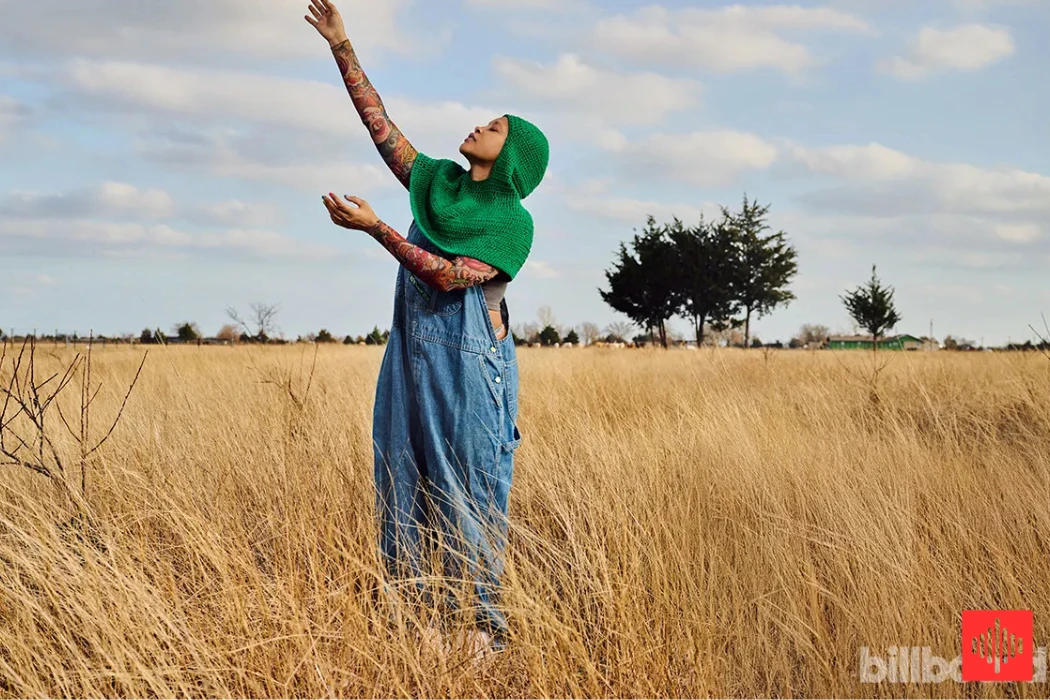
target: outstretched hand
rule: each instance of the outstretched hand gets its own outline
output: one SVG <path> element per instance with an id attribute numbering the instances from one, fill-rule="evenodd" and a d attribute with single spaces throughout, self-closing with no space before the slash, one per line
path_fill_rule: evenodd
<path id="1" fill-rule="evenodd" d="M 365 200 L 349 195 L 345 195 L 345 199 L 356 206 L 351 206 L 341 201 L 333 194 L 321 197 L 334 223 L 345 228 L 364 231 L 375 225 L 379 220 L 372 208 Z"/>
<path id="2" fill-rule="evenodd" d="M 335 46 L 347 39 L 342 18 L 338 10 L 330 0 L 312 0 L 308 8 L 311 15 L 304 16 L 307 21 L 329 42 L 330 46 Z"/>

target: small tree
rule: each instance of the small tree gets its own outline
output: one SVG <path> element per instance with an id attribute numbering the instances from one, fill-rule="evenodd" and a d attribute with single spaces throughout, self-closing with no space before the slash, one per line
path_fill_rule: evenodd
<path id="1" fill-rule="evenodd" d="M 141 333 L 139 340 L 140 343 L 144 345 L 154 344 L 155 342 L 152 330 L 145 328 Z"/>
<path id="2" fill-rule="evenodd" d="M 353 337 L 349 335 L 346 335 L 343 341 L 344 346 L 345 345 L 352 345 L 356 342 L 355 341 Z"/>
<path id="3" fill-rule="evenodd" d="M 539 342 L 539 335 L 541 328 L 536 322 L 526 322 L 519 325 L 513 332 L 514 338 L 522 340 L 524 344 L 535 344 Z"/>
<path id="4" fill-rule="evenodd" d="M 202 335 L 196 323 L 190 322 L 185 322 L 181 324 L 176 324 L 173 329 L 174 335 L 182 342 L 191 342 L 200 339 Z"/>
<path id="5" fill-rule="evenodd" d="M 575 330 L 570 330 L 567 335 L 563 339 L 562 343 L 570 343 L 576 345 L 580 343 L 580 339 L 578 335 Z"/>
<path id="6" fill-rule="evenodd" d="M 382 333 L 379 331 L 378 326 L 375 326 L 372 332 L 365 336 L 364 339 L 365 344 L 370 345 L 381 345 L 385 344 L 385 339 Z"/>
<path id="7" fill-rule="evenodd" d="M 241 317 L 236 309 L 232 307 L 226 309 L 227 315 L 247 334 L 252 333 L 254 327 L 255 334 L 253 339 L 265 343 L 278 329 L 275 322 L 278 311 L 278 305 L 259 303 L 253 303 L 249 306 L 253 312 L 249 322 Z"/>
<path id="8" fill-rule="evenodd" d="M 230 342 L 235 342 L 239 339 L 238 336 L 237 327 L 232 324 L 225 324 L 219 331 L 216 336 L 218 339 Z"/>
<path id="9" fill-rule="evenodd" d="M 797 337 L 800 346 L 821 347 L 830 335 L 830 332 L 827 326 L 816 324 L 804 324 L 800 329 Z"/>
<path id="10" fill-rule="evenodd" d="M 580 325 L 580 330 L 584 343 L 588 345 L 592 344 L 600 338 L 601 332 L 598 326 L 591 322 L 585 322 Z"/>
<path id="11" fill-rule="evenodd" d="M 539 341 L 542 346 L 551 346 L 559 342 L 559 335 L 556 329 L 552 326 L 548 325 L 539 333 Z"/>
<path id="12" fill-rule="evenodd" d="M 322 328 L 317 335 L 314 342 L 321 343 L 335 343 L 336 340 L 327 329 Z"/>
<path id="13" fill-rule="evenodd" d="M 541 306 L 537 312 L 537 317 L 541 327 L 545 327 L 549 326 L 554 327 L 557 325 L 554 313 L 549 306 Z"/>
<path id="14" fill-rule="evenodd" d="M 876 266 L 873 265 L 871 278 L 867 284 L 858 287 L 852 292 L 840 297 L 845 305 L 852 319 L 862 328 L 872 335 L 873 345 L 873 353 L 877 351 L 878 342 L 885 331 L 893 328 L 902 319 L 896 310 L 893 298 L 893 289 L 882 285 L 876 274 Z"/>
<path id="15" fill-rule="evenodd" d="M 618 321 L 609 324 L 605 330 L 606 338 L 605 342 L 612 343 L 626 343 L 632 332 L 635 326 L 629 322 Z"/>

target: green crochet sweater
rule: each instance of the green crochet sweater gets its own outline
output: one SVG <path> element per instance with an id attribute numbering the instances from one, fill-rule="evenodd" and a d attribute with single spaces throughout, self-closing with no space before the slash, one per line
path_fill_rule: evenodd
<path id="1" fill-rule="evenodd" d="M 472 180 L 468 171 L 456 162 L 446 159 L 435 159 L 420 153 L 412 166 L 409 189 L 411 210 L 418 227 L 429 240 L 448 254 L 472 257 L 500 269 L 513 279 L 524 264 L 531 249 L 534 232 L 533 218 L 520 202 L 534 191 L 544 176 L 549 160 L 549 145 L 546 137 L 534 124 L 513 115 L 507 115 L 509 124 L 508 136 L 488 178 L 481 181 Z"/>

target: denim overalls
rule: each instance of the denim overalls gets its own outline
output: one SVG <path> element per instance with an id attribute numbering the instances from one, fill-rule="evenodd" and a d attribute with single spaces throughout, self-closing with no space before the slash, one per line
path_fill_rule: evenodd
<path id="1" fill-rule="evenodd" d="M 480 285 L 448 292 L 433 289 L 401 265 L 396 279 L 393 320 L 378 379 L 373 416 L 374 463 L 380 554 L 392 580 L 419 578 L 425 528 L 452 532 L 456 538 L 455 556 L 446 556 L 446 574 L 474 581 L 477 625 L 503 646 L 508 623 L 497 607 L 497 589 L 503 569 L 502 552 L 506 541 L 508 497 L 513 475 L 513 455 L 522 437 L 516 425 L 518 410 L 518 368 L 505 299 L 500 308 L 508 331 L 505 338 L 497 341 Z M 442 254 L 412 222 L 407 241 L 430 252 Z"/>

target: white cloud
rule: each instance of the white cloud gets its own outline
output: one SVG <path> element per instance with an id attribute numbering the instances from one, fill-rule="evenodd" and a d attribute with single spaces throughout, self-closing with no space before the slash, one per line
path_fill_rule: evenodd
<path id="1" fill-rule="evenodd" d="M 995 269 L 1018 268 L 1037 269 L 1042 260 L 1050 259 L 1046 223 L 1050 215 L 1050 176 L 1008 167 L 984 168 L 968 164 L 932 162 L 876 144 L 809 148 L 789 144 L 784 150 L 784 164 L 794 163 L 812 174 L 829 176 L 835 184 L 796 197 L 811 214 L 803 215 L 808 231 L 827 231 L 827 236 L 869 241 L 878 250 L 893 249 L 908 264 L 958 268 Z"/>
<path id="2" fill-rule="evenodd" d="M 500 9 L 513 10 L 565 10 L 567 5 L 579 4 L 572 0 L 465 0 L 468 6 Z"/>
<path id="3" fill-rule="evenodd" d="M 770 167 L 777 158 L 778 150 L 774 145 L 753 134 L 730 130 L 714 130 L 680 134 L 655 134 L 643 140 L 630 143 L 614 151 L 622 166 L 635 177 L 656 177 L 675 180 L 700 186 L 721 186 L 731 184 L 740 174 L 750 170 L 761 170 Z"/>
<path id="4" fill-rule="evenodd" d="M 648 125 L 661 123 L 668 113 L 693 108 L 698 104 L 701 85 L 693 80 L 671 78 L 652 72 L 622 73 L 596 68 L 574 54 L 564 54 L 554 64 L 546 65 L 538 63 L 504 58 L 494 61 L 495 71 L 511 88 L 555 109 L 590 115 L 605 124 Z"/>
<path id="5" fill-rule="evenodd" d="M 919 159 L 876 143 L 872 143 L 865 146 L 848 145 L 809 149 L 802 147 L 794 147 L 791 151 L 792 156 L 803 163 L 810 171 L 847 178 L 878 179 L 889 179 L 905 177 L 915 173 L 923 164 Z"/>
<path id="6" fill-rule="evenodd" d="M 327 44 L 304 19 L 308 0 L 180 0 L 174 3 L 169 0 L 41 0 L 29 3 L 18 0 L 0 0 L 0 43 L 7 53 L 53 56 L 95 56 L 160 59 L 209 60 L 217 56 L 240 55 L 257 58 L 324 57 L 329 51 Z M 403 51 L 413 45 L 400 29 L 399 15 L 409 0 L 342 0 L 341 10 L 355 45 L 366 51 L 378 49 Z"/>
<path id="7" fill-rule="evenodd" d="M 172 198 L 166 191 L 154 188 L 143 190 L 129 184 L 117 182 L 105 182 L 98 186 L 78 189 L 67 193 L 45 193 L 22 191 L 14 191 L 0 201 L 0 214 L 6 217 L 27 218 L 71 218 L 97 216 L 121 219 L 159 219 L 171 216 L 174 210 Z"/>
<path id="8" fill-rule="evenodd" d="M 238 200 L 230 200 L 201 206 L 190 211 L 186 216 L 190 221 L 207 225 L 219 225 L 233 227 L 245 227 L 250 228 L 271 226 L 281 220 L 281 215 L 277 207 L 269 203 L 263 202 L 245 202 Z"/>
<path id="9" fill-rule="evenodd" d="M 952 4 L 964 12 L 983 12 L 997 7 L 1012 6 L 1046 6 L 1045 0 L 952 0 Z"/>
<path id="10" fill-rule="evenodd" d="M 955 212 L 987 215 L 1050 216 L 1050 176 L 1007 167 L 992 169 L 957 163 L 938 163 L 920 159 L 875 143 L 862 146 L 841 146 L 811 149 L 795 146 L 788 149 L 790 157 L 812 172 L 829 175 L 859 184 L 811 195 L 807 201 L 822 207 L 864 209 L 870 214 L 892 216 L 902 212 L 915 213 Z"/>
<path id="11" fill-rule="evenodd" d="M 1009 29 L 978 24 L 967 24 L 943 30 L 928 27 L 921 30 L 918 37 L 907 54 L 886 59 L 877 64 L 877 70 L 905 80 L 917 80 L 936 73 L 953 70 L 962 71 L 975 71 L 1011 56 L 1015 51 L 1015 45 Z"/>
<path id="12" fill-rule="evenodd" d="M 314 191 L 340 186 L 353 186 L 359 194 L 392 182 L 343 86 L 326 83 L 278 78 L 250 72 L 178 68 L 133 62 L 74 59 L 59 74 L 72 110 L 83 106 L 122 113 L 132 119 L 126 128 L 142 132 L 134 141 L 139 155 L 171 165 L 201 167 L 220 177 L 269 182 Z M 418 149 L 436 157 L 456 157 L 460 141 L 477 125 L 489 122 L 499 112 L 454 101 L 424 102 L 389 95 L 384 101 L 390 114 Z M 169 126 L 184 119 L 199 125 L 197 130 Z"/>
<path id="13" fill-rule="evenodd" d="M 57 253 L 68 256 L 169 257 L 206 253 L 225 253 L 233 256 L 309 260 L 322 260 L 339 254 L 334 249 L 290 238 L 271 231 L 235 228 L 212 232 L 189 232 L 163 224 L 61 219 L 21 220 L 0 220 L 0 251 L 10 255 L 24 254 L 53 256 Z"/>
<path id="14" fill-rule="evenodd" d="M 61 74 L 74 99 L 107 110 L 120 110 L 135 116 L 154 116 L 153 122 L 166 123 L 173 118 L 189 118 L 205 126 L 228 125 L 233 133 L 243 133 L 256 126 L 266 130 L 256 143 L 271 151 L 283 148 L 290 151 L 319 150 L 347 162 L 347 154 L 332 152 L 352 147 L 357 157 L 381 162 L 344 87 L 313 81 L 286 79 L 248 72 L 176 68 L 142 63 L 75 59 Z M 419 150 L 448 157 L 454 156 L 463 137 L 479 124 L 485 124 L 500 113 L 495 110 L 454 101 L 426 102 L 384 95 L 385 106 L 393 119 Z M 332 170 L 323 163 L 309 163 L 310 167 Z M 329 136 L 348 140 L 334 145 Z M 288 178 L 273 177 L 273 181 L 284 181 Z"/>
<path id="15" fill-rule="evenodd" d="M 619 15 L 601 20 L 594 29 L 592 40 L 602 50 L 645 63 L 659 63 L 729 72 L 765 67 L 796 74 L 816 64 L 817 60 L 805 45 L 785 38 L 784 33 L 816 31 L 867 33 L 872 31 L 864 20 L 854 15 L 830 8 L 806 8 L 796 5 L 774 5 L 753 8 L 738 4 L 713 10 L 689 9 L 673 11 L 661 6 L 649 6 L 630 15 Z"/>
<path id="16" fill-rule="evenodd" d="M 924 246 L 908 253 L 907 260 L 914 265 L 936 267 L 944 267 L 948 266 L 976 270 L 989 270 L 1025 267 L 1026 262 L 1030 262 L 1023 253 L 1000 251 L 974 251 L 932 246 Z"/>
<path id="17" fill-rule="evenodd" d="M 706 202 L 699 205 L 680 203 L 671 203 L 627 197 L 612 193 L 613 182 L 609 180 L 590 180 L 577 187 L 567 189 L 565 193 L 565 203 L 569 208 L 606 219 L 636 225 L 643 225 L 650 214 L 660 221 L 669 221 L 675 216 L 689 226 L 700 221 L 701 216 L 708 220 L 716 218 L 720 215 L 720 208 L 715 204 Z"/>
<path id="18" fill-rule="evenodd" d="M 373 163 L 354 162 L 341 148 L 329 148 L 325 140 L 300 150 L 300 142 L 293 139 L 279 145 L 269 141 L 266 134 L 249 136 L 226 130 L 188 133 L 175 130 L 141 136 L 134 143 L 135 153 L 149 161 L 178 169 L 203 171 L 216 177 L 274 184 L 318 195 L 340 187 L 366 197 L 375 191 L 394 186 L 396 181 L 376 154 Z"/>
<path id="19" fill-rule="evenodd" d="M 29 115 L 29 109 L 21 102 L 11 97 L 4 95 L 0 95 L 0 142 L 2 142 L 27 122 Z"/>
<path id="20" fill-rule="evenodd" d="M 329 134 L 368 137 L 344 89 L 326 83 L 278 78 L 260 74 L 233 71 L 186 69 L 134 62 L 75 59 L 61 73 L 63 81 L 74 94 L 109 110 L 120 108 L 136 113 L 150 113 L 194 118 L 212 123 L 230 121 L 245 122 Z"/>
<path id="21" fill-rule="evenodd" d="M 1029 243 L 1042 238 L 1043 234 L 1042 227 L 1034 223 L 1023 223 L 1021 224 L 1000 224 L 996 225 L 995 230 L 996 235 L 1001 239 L 1008 242 L 1021 243 Z"/>
<path id="22" fill-rule="evenodd" d="M 140 223 L 166 220 L 183 219 L 198 225 L 246 229 L 266 228 L 280 222 L 281 218 L 278 208 L 270 203 L 233 200 L 179 208 L 167 191 L 155 188 L 142 189 L 130 184 L 117 182 L 105 182 L 96 186 L 78 188 L 64 193 L 48 193 L 21 191 L 13 191 L 0 200 L 0 216 L 15 220 L 103 219 L 113 222 L 136 221 Z"/>
<path id="23" fill-rule="evenodd" d="M 551 279 L 559 277 L 558 272 L 547 263 L 539 260 L 528 260 L 524 266 L 525 270 L 532 276 L 544 279 Z"/>

